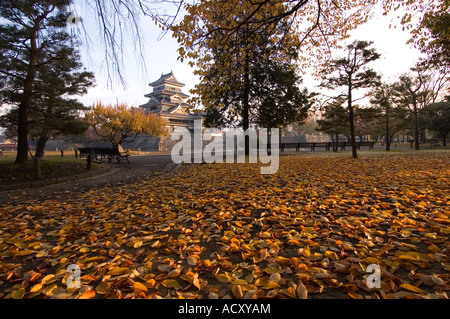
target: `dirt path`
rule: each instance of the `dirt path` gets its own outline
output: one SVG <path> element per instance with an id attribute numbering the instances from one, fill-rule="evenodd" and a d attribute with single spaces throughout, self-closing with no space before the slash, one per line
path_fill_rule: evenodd
<path id="1" fill-rule="evenodd" d="M 155 171 L 160 171 L 165 170 L 172 161 L 170 154 L 163 153 L 159 154 L 135 156 L 129 157 L 130 163 L 120 164 L 113 164 L 112 169 L 103 174 L 81 180 L 74 181 L 51 185 L 22 189 L 0 192 L 0 206 L 6 204 L 19 203 L 26 200 L 38 200 L 60 198 L 65 194 L 69 197 L 72 193 L 84 192 L 110 184 L 116 184 L 124 182 L 128 182 L 140 177 L 151 174 Z"/>

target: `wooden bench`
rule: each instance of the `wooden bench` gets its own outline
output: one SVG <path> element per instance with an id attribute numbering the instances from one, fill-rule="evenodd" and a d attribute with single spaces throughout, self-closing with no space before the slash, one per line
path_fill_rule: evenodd
<path id="1" fill-rule="evenodd" d="M 281 152 L 285 151 L 285 149 L 290 148 L 295 148 L 297 153 L 302 148 L 310 148 L 311 151 L 315 151 L 317 147 L 318 148 L 325 148 L 326 151 L 328 151 L 332 148 L 337 150 L 339 148 L 344 151 L 346 147 L 351 147 L 351 142 L 339 142 L 335 143 L 331 142 L 320 142 L 306 143 L 298 142 L 300 143 L 291 142 L 286 143 L 281 143 L 280 148 L 281 146 Z M 369 141 L 364 142 L 357 142 L 356 145 L 359 150 L 363 146 L 367 146 L 373 150 L 375 142 Z"/>
<path id="2" fill-rule="evenodd" d="M 128 158 L 130 155 L 128 151 L 123 151 L 122 147 L 116 148 L 94 147 L 89 147 L 85 148 L 79 148 L 80 158 L 87 156 L 92 153 L 93 158 L 94 157 L 95 161 L 101 163 L 103 159 L 108 159 L 108 164 L 114 159 L 116 159 L 117 163 L 121 163 L 121 160 L 126 160 L 129 164 L 129 160 Z"/>
<path id="3" fill-rule="evenodd" d="M 366 146 L 369 147 L 369 150 L 373 149 L 374 147 L 375 142 L 371 141 L 367 141 L 363 142 L 357 142 L 357 147 L 359 150 L 362 146 Z"/>

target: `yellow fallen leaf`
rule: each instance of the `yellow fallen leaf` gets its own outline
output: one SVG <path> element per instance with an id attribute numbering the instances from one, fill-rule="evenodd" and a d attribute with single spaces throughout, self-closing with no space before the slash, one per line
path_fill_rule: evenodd
<path id="1" fill-rule="evenodd" d="M 286 266 L 290 266 L 291 263 L 291 259 L 289 258 L 287 258 L 280 256 L 278 258 L 277 256 L 276 262 L 280 264 L 281 265 Z"/>
<path id="2" fill-rule="evenodd" d="M 115 276 L 121 275 L 128 272 L 129 270 L 128 268 L 124 267 L 112 267 L 107 273 L 108 275 Z"/>
<path id="3" fill-rule="evenodd" d="M 262 288 L 265 289 L 276 289 L 281 287 L 278 283 L 272 282 L 270 281 L 265 284 L 264 284 Z"/>
<path id="4" fill-rule="evenodd" d="M 23 250 L 21 250 L 16 253 L 15 254 L 16 257 L 19 257 L 29 255 L 33 253 L 35 253 L 35 251 L 27 249 Z"/>
<path id="5" fill-rule="evenodd" d="M 414 257 L 409 255 L 403 254 L 404 255 L 400 255 L 397 257 L 403 260 L 409 260 L 416 261 L 418 260 Z"/>
<path id="6" fill-rule="evenodd" d="M 292 298 L 296 298 L 297 296 L 293 287 L 288 287 L 288 288 L 283 290 L 282 292 L 288 296 Z"/>
<path id="7" fill-rule="evenodd" d="M 371 264 L 375 264 L 380 263 L 380 260 L 378 258 L 374 257 L 367 257 L 362 260 L 365 262 Z"/>
<path id="8" fill-rule="evenodd" d="M 20 288 L 20 289 L 13 291 L 11 295 L 13 299 L 23 299 L 23 298 L 25 294 L 25 288 Z"/>
<path id="9" fill-rule="evenodd" d="M 44 285 L 45 285 L 54 281 L 51 279 L 54 279 L 55 275 L 53 274 L 51 274 L 46 276 L 42 279 L 41 284 Z"/>
<path id="10" fill-rule="evenodd" d="M 142 240 L 139 239 L 139 240 L 134 241 L 133 246 L 133 248 L 137 248 L 141 247 L 143 243 Z"/>
<path id="11" fill-rule="evenodd" d="M 180 286 L 180 285 L 177 280 L 173 279 L 167 279 L 162 282 L 162 285 L 167 288 L 179 288 Z"/>
<path id="12" fill-rule="evenodd" d="M 200 281 L 198 277 L 198 273 L 197 272 L 194 276 L 193 281 L 192 279 L 192 283 L 197 289 L 201 290 L 202 286 L 201 288 L 201 284 Z"/>
<path id="13" fill-rule="evenodd" d="M 211 265 L 211 261 L 208 259 L 207 259 L 203 261 L 203 266 L 207 268 Z"/>
<path id="14" fill-rule="evenodd" d="M 334 261 L 337 261 L 339 259 L 338 255 L 334 252 L 330 251 L 326 251 L 325 254 L 326 257 Z"/>
<path id="15" fill-rule="evenodd" d="M 241 285 L 232 285 L 232 289 L 231 289 L 234 296 L 239 299 L 242 299 L 244 295 L 244 292 Z"/>
<path id="16" fill-rule="evenodd" d="M 136 291 L 137 290 L 145 292 L 148 292 L 148 290 L 146 286 L 138 282 L 134 282 L 133 287 Z"/>
<path id="17" fill-rule="evenodd" d="M 219 281 L 225 283 L 227 283 L 231 281 L 231 277 L 226 274 L 218 274 L 214 277 Z"/>
<path id="18" fill-rule="evenodd" d="M 240 279 L 235 279 L 237 280 L 233 280 L 231 283 L 234 285 L 246 285 L 248 284 L 246 280 Z"/>
<path id="19" fill-rule="evenodd" d="M 44 285 L 40 284 L 37 284 L 33 286 L 30 291 L 32 293 L 38 292 L 43 289 Z"/>
<path id="20" fill-rule="evenodd" d="M 175 269 L 174 269 L 170 271 L 167 275 L 167 277 L 172 278 L 178 277 L 180 275 L 181 271 L 181 269 L 179 268 Z"/>
<path id="21" fill-rule="evenodd" d="M 99 284 L 95 289 L 98 294 L 107 294 L 109 291 L 110 285 L 111 284 L 107 282 L 103 282 Z"/>
<path id="22" fill-rule="evenodd" d="M 82 247 L 79 251 L 83 253 L 89 252 L 90 250 L 90 248 L 86 247 Z"/>
<path id="23" fill-rule="evenodd" d="M 412 292 L 418 293 L 422 294 L 426 292 L 425 291 L 413 285 L 406 283 L 402 283 L 404 284 L 400 284 L 400 288 L 411 291 Z"/>

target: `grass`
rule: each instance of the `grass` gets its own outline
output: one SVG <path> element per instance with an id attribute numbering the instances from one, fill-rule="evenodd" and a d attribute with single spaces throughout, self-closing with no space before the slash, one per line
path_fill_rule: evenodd
<path id="1" fill-rule="evenodd" d="M 63 158 L 60 152 L 46 152 L 46 156 L 41 161 L 41 165 L 42 179 L 46 180 L 69 176 L 77 175 L 86 171 L 86 159 L 75 158 L 74 152 L 66 152 Z M 23 165 L 14 164 L 16 152 L 4 152 L 4 156 L 0 158 L 0 185 L 5 185 L 13 183 L 18 183 L 31 181 L 35 179 L 34 166 L 33 159 L 30 157 L 27 163 Z M 99 164 L 93 163 L 92 168 L 94 170 L 102 168 L 104 164 Z"/>

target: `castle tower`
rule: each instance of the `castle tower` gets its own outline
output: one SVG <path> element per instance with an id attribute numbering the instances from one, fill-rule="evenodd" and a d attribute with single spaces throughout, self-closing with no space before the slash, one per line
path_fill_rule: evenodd
<path id="1" fill-rule="evenodd" d="M 182 92 L 182 88 L 186 85 L 176 79 L 172 72 L 166 74 L 162 74 L 160 78 L 154 82 L 150 83 L 149 86 L 153 87 L 153 92 L 146 94 L 145 97 L 149 98 L 148 103 L 139 106 L 145 109 L 146 114 L 151 113 L 156 113 L 167 120 L 167 126 L 169 133 L 169 137 L 161 137 L 159 144 L 159 151 L 166 151 L 170 150 L 175 142 L 170 140 L 170 133 L 177 127 L 186 127 L 193 133 L 195 120 L 202 120 L 202 115 L 200 114 L 191 113 L 192 106 L 186 103 L 185 100 L 190 96 Z"/>
<path id="2" fill-rule="evenodd" d="M 160 78 L 154 82 L 150 83 L 149 86 L 153 87 L 153 92 L 145 95 L 149 99 L 147 103 L 140 106 L 145 109 L 146 113 L 156 113 L 167 119 L 169 127 L 173 129 L 174 127 L 181 126 L 193 129 L 194 125 L 194 120 L 201 120 L 202 116 L 199 114 L 190 113 L 191 106 L 184 101 L 190 96 L 182 92 L 182 87 L 186 86 L 176 79 L 172 72 L 166 74 L 162 74 Z"/>

